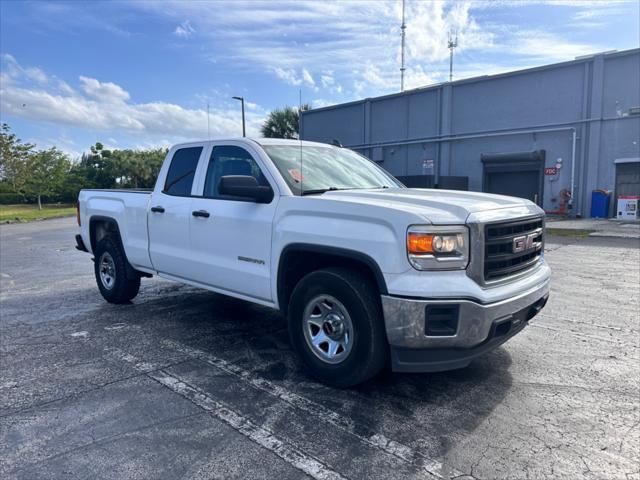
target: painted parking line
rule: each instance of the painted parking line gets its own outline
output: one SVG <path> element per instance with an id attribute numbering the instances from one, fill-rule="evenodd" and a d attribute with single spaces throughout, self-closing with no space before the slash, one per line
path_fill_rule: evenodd
<path id="1" fill-rule="evenodd" d="M 209 413 L 249 439 L 275 454 L 289 464 L 317 480 L 344 480 L 344 477 L 308 454 L 274 435 L 271 431 L 252 422 L 240 414 L 220 403 L 198 388 L 188 384 L 178 376 L 161 370 L 146 373 L 148 376 Z"/>
<path id="2" fill-rule="evenodd" d="M 114 347 L 105 347 L 104 352 L 106 357 L 118 361 L 123 361 L 134 367 L 137 370 L 144 373 L 162 368 L 158 365 L 144 361 L 133 355 Z"/>
<path id="3" fill-rule="evenodd" d="M 188 383 L 179 376 L 161 369 L 156 365 L 146 362 L 135 356 L 116 348 L 110 347 L 105 349 L 106 356 L 126 363 L 209 413 L 249 439 L 275 454 L 292 466 L 300 470 L 316 480 L 346 480 L 344 477 L 302 450 L 281 439 L 269 430 L 254 423 L 247 418 L 216 400 L 199 388 Z"/>
<path id="4" fill-rule="evenodd" d="M 208 353 L 170 340 L 164 340 L 160 342 L 167 347 L 215 367 L 242 380 L 255 388 L 271 395 L 301 410 L 350 434 L 366 445 L 378 449 L 422 470 L 429 475 L 439 479 L 460 478 L 465 478 L 465 474 L 448 465 L 434 459 L 428 458 L 419 451 L 387 437 L 383 434 L 377 433 L 369 435 L 361 435 L 362 425 L 358 426 L 350 419 L 318 403 L 252 373 L 232 363 Z"/>

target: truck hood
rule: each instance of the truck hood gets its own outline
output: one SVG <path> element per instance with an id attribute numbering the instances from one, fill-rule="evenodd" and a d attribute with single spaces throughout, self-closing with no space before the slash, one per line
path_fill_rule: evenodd
<path id="1" fill-rule="evenodd" d="M 408 213 L 413 213 L 432 224 L 465 224 L 469 216 L 475 213 L 517 207 L 524 207 L 523 212 L 537 207 L 531 202 L 525 199 L 507 196 L 483 193 L 447 190 L 401 188 L 390 188 L 386 189 L 329 191 L 320 196 L 334 201 L 356 203 L 388 208 Z"/>

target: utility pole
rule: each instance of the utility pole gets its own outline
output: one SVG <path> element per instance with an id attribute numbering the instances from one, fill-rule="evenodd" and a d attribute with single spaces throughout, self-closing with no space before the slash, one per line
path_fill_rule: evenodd
<path id="1" fill-rule="evenodd" d="M 242 117 L 242 136 L 244 137 L 246 136 L 245 123 L 245 116 L 244 97 L 235 96 L 231 98 L 241 101 Z"/>
<path id="2" fill-rule="evenodd" d="M 406 31 L 405 16 L 405 0 L 402 0 L 402 14 L 401 37 L 401 66 L 400 70 L 401 74 L 401 92 L 404 91 L 404 77 L 406 68 L 405 67 L 405 38 L 406 34 L 405 29 Z"/>
<path id="3" fill-rule="evenodd" d="M 452 82 L 453 76 L 453 60 L 454 50 L 458 45 L 458 39 L 457 34 L 456 32 L 454 37 L 450 31 L 449 36 L 448 43 L 448 47 L 450 51 L 450 59 L 449 78 L 449 82 Z"/>

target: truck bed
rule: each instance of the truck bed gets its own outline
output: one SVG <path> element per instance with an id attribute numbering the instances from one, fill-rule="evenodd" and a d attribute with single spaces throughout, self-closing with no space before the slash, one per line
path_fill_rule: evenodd
<path id="1" fill-rule="evenodd" d="M 126 247 L 126 253 L 129 261 L 134 268 L 152 268 L 148 252 L 148 241 L 147 218 L 148 204 L 151 197 L 152 190 L 134 189 L 84 189 L 80 191 L 79 198 L 81 222 L 81 233 L 87 248 L 91 248 L 89 231 L 91 219 L 111 218 L 117 221 L 123 243 Z"/>
<path id="2" fill-rule="evenodd" d="M 145 194 L 149 194 L 154 191 L 151 187 L 147 189 L 82 189 L 82 191 L 87 192 L 115 192 L 132 193 Z"/>

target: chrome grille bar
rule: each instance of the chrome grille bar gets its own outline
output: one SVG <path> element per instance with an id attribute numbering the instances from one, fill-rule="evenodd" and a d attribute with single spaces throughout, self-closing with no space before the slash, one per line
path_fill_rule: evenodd
<path id="1" fill-rule="evenodd" d="M 543 229 L 544 221 L 542 217 L 535 217 L 522 220 L 491 224 L 485 225 L 484 268 L 484 278 L 485 282 L 497 281 L 524 271 L 534 266 L 538 261 L 542 253 L 544 233 Z"/>

